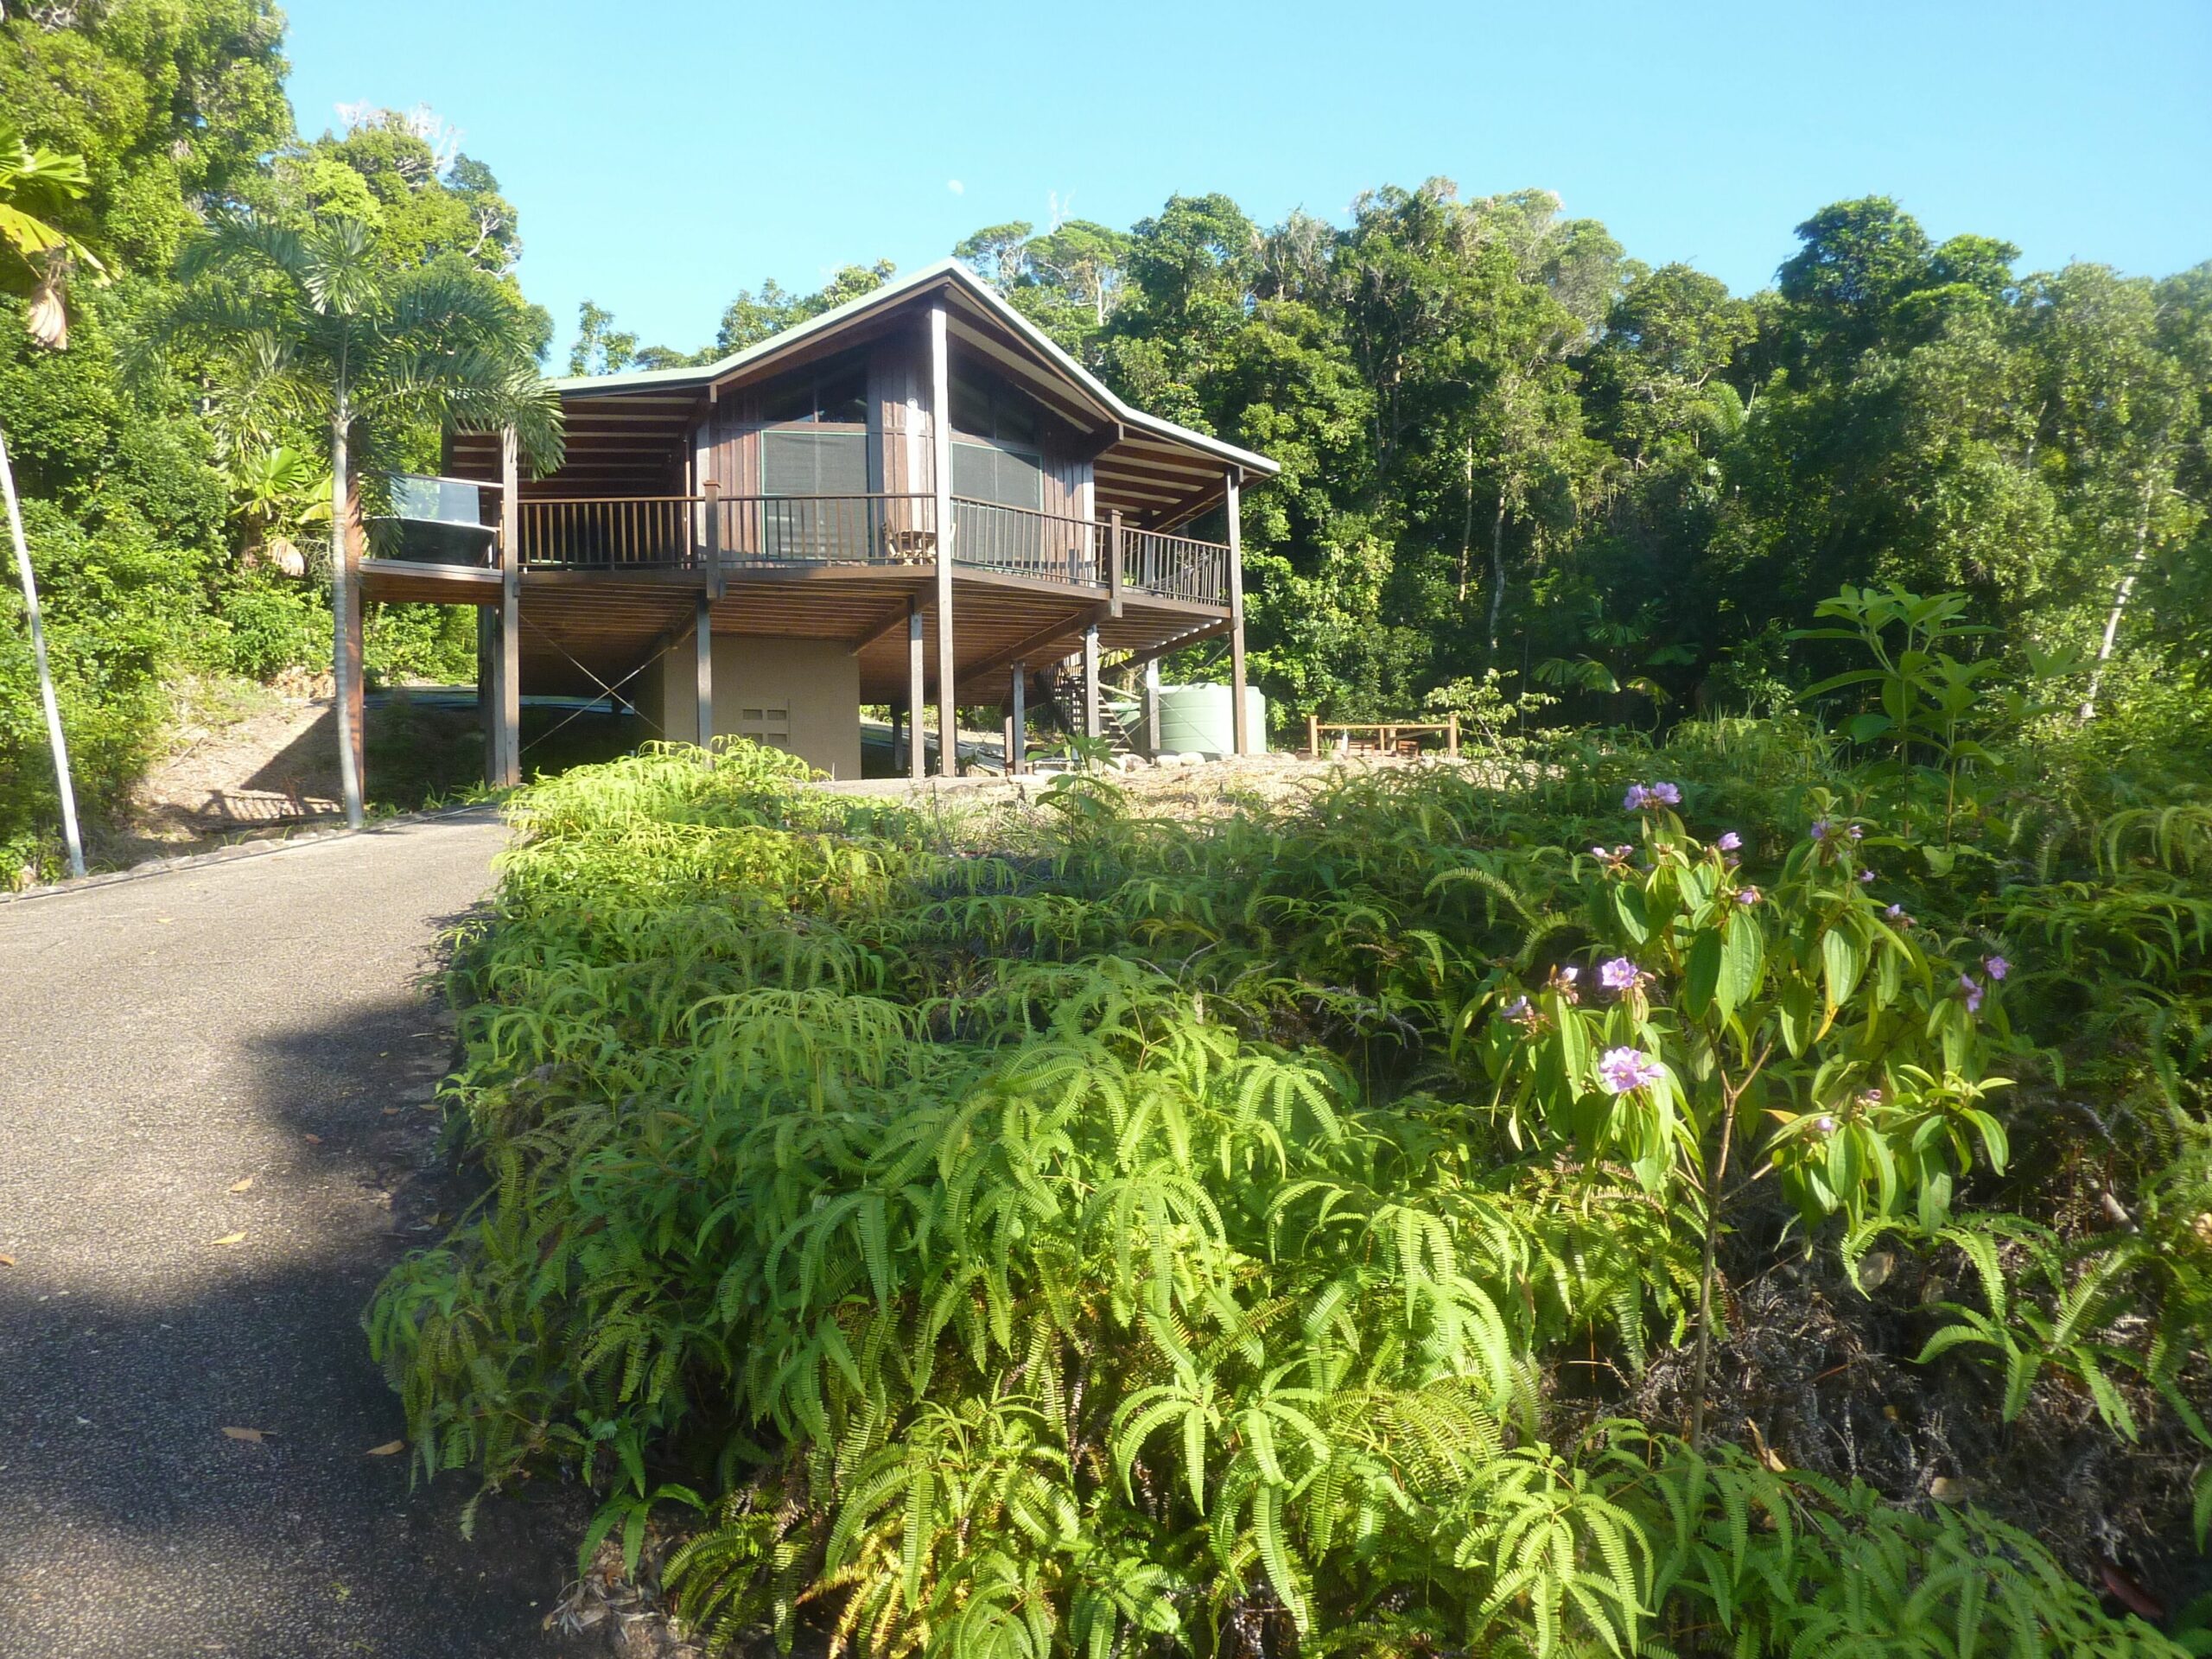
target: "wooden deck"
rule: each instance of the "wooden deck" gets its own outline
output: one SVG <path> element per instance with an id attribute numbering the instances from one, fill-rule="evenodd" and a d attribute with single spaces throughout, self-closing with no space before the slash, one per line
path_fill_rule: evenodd
<path id="1" fill-rule="evenodd" d="M 937 697 L 938 587 L 932 498 L 899 495 L 721 498 L 714 495 L 524 499 L 518 505 L 520 668 L 534 691 L 582 694 L 616 681 L 689 631 L 704 599 L 715 635 L 841 640 L 859 660 L 864 699 L 888 702 L 906 694 L 910 671 L 909 608 L 921 616 L 929 697 Z M 955 498 L 951 583 L 956 701 L 995 702 L 1005 693 L 1000 679 L 1016 659 L 1038 663 L 1072 652 L 1094 625 L 1103 652 L 1141 657 L 1225 631 L 1230 621 L 1227 545 L 1060 515 L 1048 515 Z M 364 596 L 377 601 L 497 606 L 505 594 L 499 569 L 378 556 L 361 562 Z"/>

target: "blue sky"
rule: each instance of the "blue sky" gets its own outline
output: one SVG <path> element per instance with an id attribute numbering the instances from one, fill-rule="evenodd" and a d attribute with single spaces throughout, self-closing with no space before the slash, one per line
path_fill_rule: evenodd
<path id="1" fill-rule="evenodd" d="M 727 300 L 766 278 L 810 289 L 839 264 L 887 257 L 912 269 L 981 225 L 1064 212 L 1126 226 L 1175 192 L 1225 191 L 1264 225 L 1298 207 L 1340 222 L 1362 188 L 1447 175 L 1471 195 L 1535 185 L 1559 192 L 1570 213 L 1601 219 L 1637 257 L 1692 262 L 1744 291 L 1763 285 L 1794 246 L 1790 228 L 1825 202 L 1875 192 L 1897 196 L 1937 238 L 1969 230 L 2012 239 L 2031 269 L 2083 257 L 2158 276 L 2212 257 L 2212 7 L 2203 0 L 2076 0 L 2075 3 L 1211 3 L 813 5 L 554 0 L 291 0 L 291 92 L 302 130 L 319 133 L 341 102 L 431 106 L 496 173 L 522 215 L 524 288 L 556 315 L 563 355 L 579 299 L 591 296 L 648 340 L 688 349 L 709 342 Z"/>

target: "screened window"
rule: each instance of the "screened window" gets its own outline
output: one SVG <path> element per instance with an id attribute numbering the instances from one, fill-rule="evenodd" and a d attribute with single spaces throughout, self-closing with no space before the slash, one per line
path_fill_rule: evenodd
<path id="1" fill-rule="evenodd" d="M 772 496 L 856 495 L 868 493 L 868 441 L 866 433 L 777 429 L 761 433 L 763 493 Z"/>
<path id="2" fill-rule="evenodd" d="M 869 559 L 878 528 L 880 504 L 868 499 L 867 433 L 796 427 L 767 429 L 761 433 L 762 493 L 772 499 L 761 504 L 761 554 L 771 558 L 855 561 Z"/>
<path id="3" fill-rule="evenodd" d="M 1041 460 L 1035 453 L 1000 445 L 961 439 L 952 445 L 952 492 L 956 496 L 1036 512 L 1043 506 L 1043 472 Z"/>

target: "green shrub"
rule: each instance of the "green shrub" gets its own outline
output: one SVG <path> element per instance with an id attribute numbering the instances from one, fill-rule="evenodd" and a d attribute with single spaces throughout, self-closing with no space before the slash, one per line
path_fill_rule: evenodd
<path id="1" fill-rule="evenodd" d="M 2064 1030 L 2007 1027 L 2042 1008 L 2037 964 L 1990 906 L 2021 901 L 2019 868 L 1999 853 L 1930 884 L 1929 842 L 1861 815 L 1872 799 L 1800 728 L 1708 728 L 1666 755 L 1593 741 L 1553 746 L 1516 776 L 1440 768 L 1339 780 L 1311 801 L 1199 827 L 1132 818 L 1112 786 L 1077 781 L 982 846 L 905 810 L 798 790 L 796 761 L 739 743 L 709 769 L 680 749 L 574 772 L 524 792 L 494 922 L 456 969 L 470 1060 L 456 1096 L 493 1189 L 454 1236 L 396 1270 L 370 1313 L 371 1341 L 404 1395 L 420 1473 L 474 1468 L 490 1489 L 557 1464 L 608 1493 L 584 1547 L 614 1531 L 634 1560 L 653 1510 L 707 1512 L 667 1570 L 684 1612 L 718 1642 L 816 1621 L 872 1653 L 1098 1655 L 1134 1642 L 1172 1651 L 2172 1654 L 2144 1624 L 2107 1618 L 2053 1553 L 2013 1524 L 1723 1445 L 1699 1449 L 1618 1414 L 1682 1381 L 1703 1277 L 1738 1282 L 1815 1252 L 1855 1269 L 1876 1236 L 1937 1261 L 1980 1213 L 2018 1123 L 1985 1075 L 1993 1052 L 2031 1085 L 2063 1061 Z M 2108 1272 L 2097 1342 L 2132 1351 L 2167 1433 L 2203 1398 L 2203 1298 L 2138 1260 Z M 2066 1389 L 2075 1335 L 2024 1316 L 2004 1327 L 2050 1357 L 2029 1383 Z M 2076 836 L 2050 855 L 2194 878 L 2178 851 L 2145 864 L 2126 823 L 2112 855 Z M 1712 1148 L 1739 1105 L 1739 1173 L 1706 1224 Z M 1683 800 L 1624 815 L 1623 791 L 1680 760 Z M 1606 1051 L 1636 1050 L 1671 1081 L 1611 1088 Z M 2070 1294 L 1999 1263 L 2012 1313 Z M 2176 990 L 2202 970 L 2202 941 L 2162 970 Z M 1600 967 L 1633 950 L 1638 975 L 1599 993 Z M 1985 958 L 2009 950 L 2024 966 L 1999 987 Z"/>
<path id="2" fill-rule="evenodd" d="M 327 667 L 332 646 L 331 612 L 313 590 L 297 581 L 249 575 L 226 593 L 219 614 L 224 632 L 219 652 L 224 668 L 247 677 L 267 682 L 289 666 Z"/>

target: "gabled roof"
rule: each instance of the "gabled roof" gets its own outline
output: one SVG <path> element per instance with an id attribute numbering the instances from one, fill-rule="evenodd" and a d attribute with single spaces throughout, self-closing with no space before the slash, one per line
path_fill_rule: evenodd
<path id="1" fill-rule="evenodd" d="M 1280 472 L 1279 465 L 1262 455 L 1130 407 L 959 260 L 949 259 L 928 265 L 711 364 L 552 379 L 550 385 L 563 395 L 605 397 L 709 387 L 769 366 L 791 353 L 814 346 L 939 289 L 950 289 L 1018 337 L 1050 372 L 1077 390 L 1098 410 L 1103 422 L 1116 422 L 1132 431 L 1197 449 L 1267 477 Z"/>

